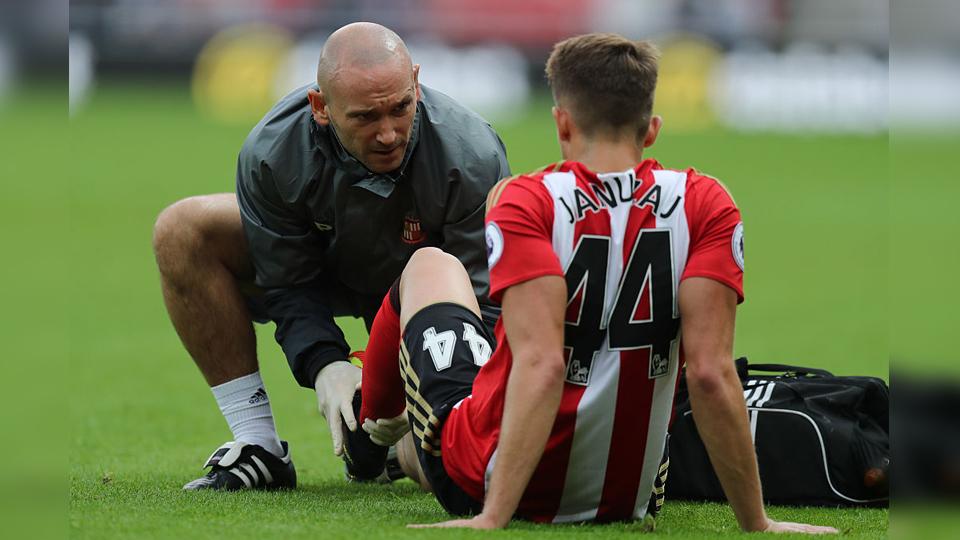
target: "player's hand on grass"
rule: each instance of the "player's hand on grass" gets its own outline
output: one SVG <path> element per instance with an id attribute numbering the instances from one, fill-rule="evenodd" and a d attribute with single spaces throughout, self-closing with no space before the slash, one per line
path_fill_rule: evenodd
<path id="1" fill-rule="evenodd" d="M 827 526 L 819 526 L 800 523 L 786 522 L 780 522 L 768 519 L 768 525 L 762 532 L 784 533 L 819 534 L 837 534 L 839 531 L 835 528 Z"/>
<path id="2" fill-rule="evenodd" d="M 361 380 L 361 369 L 346 361 L 336 361 L 327 365 L 319 372 L 315 381 L 315 386 L 318 402 L 318 408 L 327 420 L 332 438 L 334 454 L 340 457 L 343 453 L 343 445 L 342 424 L 344 421 L 351 432 L 357 430 L 357 421 L 353 411 L 352 400 Z"/>
<path id="3" fill-rule="evenodd" d="M 500 525 L 493 519 L 481 514 L 471 519 L 460 519 L 431 524 L 412 524 L 407 526 L 410 528 L 460 528 L 483 529 L 496 529 L 504 527 L 506 525 Z"/>
<path id="4" fill-rule="evenodd" d="M 365 419 L 362 424 L 362 429 L 370 435 L 371 441 L 378 445 L 388 447 L 396 444 L 410 430 L 406 410 L 398 416 L 393 418 L 373 420 L 369 418 Z"/>

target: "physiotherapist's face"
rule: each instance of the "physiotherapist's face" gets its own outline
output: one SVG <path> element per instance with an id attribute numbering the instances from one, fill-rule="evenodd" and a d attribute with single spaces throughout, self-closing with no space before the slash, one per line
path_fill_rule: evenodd
<path id="1" fill-rule="evenodd" d="M 402 61 L 388 63 L 371 68 L 342 70 L 330 84 L 325 94 L 326 109 L 329 121 L 345 149 L 368 169 L 376 173 L 388 173 L 397 169 L 401 164 L 411 137 L 417 102 L 420 95 L 417 81 L 419 65 L 411 66 Z"/>

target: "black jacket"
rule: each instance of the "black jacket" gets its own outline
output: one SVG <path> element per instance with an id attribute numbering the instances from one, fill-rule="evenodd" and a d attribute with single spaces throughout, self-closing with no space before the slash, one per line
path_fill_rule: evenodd
<path id="1" fill-rule="evenodd" d="M 287 95 L 259 122 L 245 141 L 238 158 L 237 195 L 245 232 L 256 271 L 256 284 L 264 290 L 268 315 L 277 323 L 277 336 L 299 385 L 312 389 L 317 372 L 330 362 L 345 359 L 349 351 L 341 331 L 336 326 L 332 316 L 366 314 L 345 311 L 327 300 L 334 289 L 338 295 L 357 296 L 377 305 L 416 248 L 434 245 L 458 257 L 470 274 L 476 294 L 485 304 L 489 285 L 483 234 L 485 195 L 499 179 L 510 174 L 503 143 L 485 120 L 440 92 L 422 86 L 411 138 L 401 167 L 395 176 L 372 173 L 343 149 L 332 129 L 315 124 L 307 97 L 308 85 Z"/>

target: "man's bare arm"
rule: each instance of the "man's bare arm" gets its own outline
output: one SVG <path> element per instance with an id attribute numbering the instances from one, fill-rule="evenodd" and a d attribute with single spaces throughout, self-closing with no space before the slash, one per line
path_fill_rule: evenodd
<path id="1" fill-rule="evenodd" d="M 679 291 L 682 337 L 687 369 L 686 374 L 692 409 L 698 430 L 708 452 L 711 462 L 742 530 L 749 531 L 824 533 L 838 532 L 832 528 L 768 520 L 763 506 L 761 488 L 755 452 L 749 429 L 747 413 L 741 384 L 735 370 L 732 355 L 737 295 L 733 290 L 714 280 L 693 277 L 682 281 Z"/>
<path id="2" fill-rule="evenodd" d="M 482 514 L 486 514 L 499 526 L 505 526 L 513 515 L 544 450 L 557 414 L 562 393 L 565 365 L 563 357 L 564 330 L 563 315 L 566 302 L 566 286 L 563 277 L 546 276 L 506 289 L 503 300 L 503 321 L 513 357 L 513 363 L 507 385 L 497 456 Z"/>
<path id="3" fill-rule="evenodd" d="M 547 276 L 531 280 L 509 288 L 504 292 L 502 317 L 513 358 L 511 371 L 507 385 L 496 460 L 481 514 L 470 520 L 456 520 L 435 525 L 444 526 L 482 528 L 500 528 L 507 525 L 515 512 L 529 481 L 541 458 L 557 414 L 562 393 L 565 368 L 563 353 L 564 322 L 563 317 L 566 301 L 566 286 L 563 277 Z"/>
<path id="4" fill-rule="evenodd" d="M 732 355 L 737 296 L 733 290 L 718 282 L 704 278 L 690 278 L 680 283 L 679 298 L 684 352 L 686 361 L 686 375 L 694 418 L 715 470 L 742 529 L 748 531 L 764 530 L 767 526 L 767 518 L 763 507 L 758 469 L 749 429 L 747 413 L 740 383 L 735 370 Z"/>

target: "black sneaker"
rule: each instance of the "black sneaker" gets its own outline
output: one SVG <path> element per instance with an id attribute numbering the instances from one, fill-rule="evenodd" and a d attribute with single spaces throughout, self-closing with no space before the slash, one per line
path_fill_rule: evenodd
<path id="1" fill-rule="evenodd" d="M 237 441 L 230 441 L 218 448 L 207 461 L 203 468 L 211 467 L 211 471 L 202 477 L 192 481 L 183 486 L 183 490 L 195 490 L 206 489 L 230 491 L 248 489 L 274 490 L 279 489 L 294 489 L 296 485 L 296 470 L 291 460 L 287 441 L 280 441 L 285 455 L 280 458 L 260 446 Z"/>
<path id="2" fill-rule="evenodd" d="M 377 481 L 384 472 L 387 460 L 388 448 L 374 443 L 367 432 L 358 426 L 356 431 L 350 431 L 344 422 L 343 427 L 344 448 L 343 457 L 345 464 L 345 475 L 348 481 L 363 482 Z M 358 389 L 354 396 L 352 404 L 355 417 L 360 423 L 361 393 Z"/>

